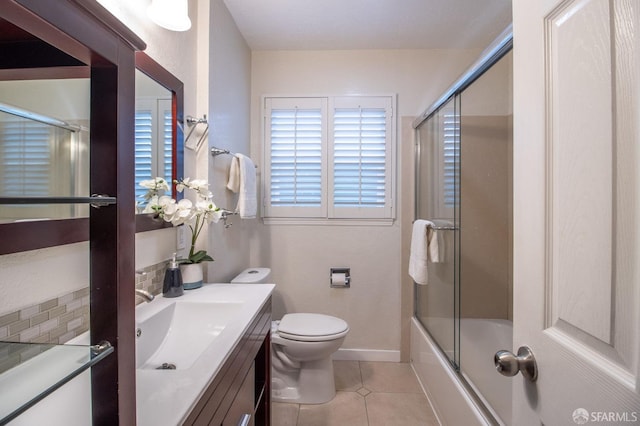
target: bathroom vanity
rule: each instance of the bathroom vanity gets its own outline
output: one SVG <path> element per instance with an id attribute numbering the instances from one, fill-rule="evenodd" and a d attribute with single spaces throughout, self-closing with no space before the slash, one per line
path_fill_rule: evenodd
<path id="1" fill-rule="evenodd" d="M 173 299 L 158 297 L 152 302 L 140 305 L 136 308 L 137 353 L 136 366 L 137 422 L 138 426 L 163 424 L 180 425 L 270 425 L 270 357 L 271 293 L 275 286 L 271 284 L 242 285 L 238 284 L 205 284 L 202 288 L 185 292 L 184 296 Z"/>
<path id="2" fill-rule="evenodd" d="M 193 409 L 185 421 L 186 425 L 212 424 L 219 425 L 270 425 L 270 350 L 271 303 L 270 299 L 256 316 L 229 357 Z"/>

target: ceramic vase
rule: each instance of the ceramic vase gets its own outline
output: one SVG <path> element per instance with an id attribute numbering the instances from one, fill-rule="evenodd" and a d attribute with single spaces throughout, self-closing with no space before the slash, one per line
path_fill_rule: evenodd
<path id="1" fill-rule="evenodd" d="M 202 287 L 203 283 L 203 274 L 202 263 L 196 263 L 192 264 L 181 264 L 180 267 L 182 278 L 183 284 L 183 288 L 186 290 L 194 289 Z"/>

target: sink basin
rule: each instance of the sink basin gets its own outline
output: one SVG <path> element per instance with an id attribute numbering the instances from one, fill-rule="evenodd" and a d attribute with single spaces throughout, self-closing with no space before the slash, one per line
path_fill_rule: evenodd
<path id="1" fill-rule="evenodd" d="M 222 333 L 226 326 L 236 318 L 242 310 L 243 302 L 215 302 L 173 301 L 160 309 L 150 312 L 141 313 L 136 319 L 136 369 L 189 369 L 207 347 Z"/>
<path id="2" fill-rule="evenodd" d="M 204 283 L 202 288 L 186 291 L 183 296 L 176 298 L 157 297 L 151 302 L 137 305 L 135 311 L 135 327 L 140 330 L 140 337 L 136 338 L 136 388 L 137 426 L 171 425 L 184 424 L 194 403 L 201 397 L 240 341 L 244 333 L 265 303 L 269 303 L 275 284 L 254 284 Z M 175 365 L 175 370 L 156 369 L 166 363 Z"/>

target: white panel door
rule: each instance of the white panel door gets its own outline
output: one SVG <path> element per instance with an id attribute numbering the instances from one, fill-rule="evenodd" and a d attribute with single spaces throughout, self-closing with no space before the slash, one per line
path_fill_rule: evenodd
<path id="1" fill-rule="evenodd" d="M 535 384 L 518 375 L 514 382 L 514 425 L 640 424 L 640 31 L 640 0 L 514 0 L 514 353 L 519 346 L 529 346 L 538 362 L 539 375 Z"/>

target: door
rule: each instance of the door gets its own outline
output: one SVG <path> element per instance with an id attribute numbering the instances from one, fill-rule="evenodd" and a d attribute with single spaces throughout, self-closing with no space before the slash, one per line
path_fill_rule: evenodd
<path id="1" fill-rule="evenodd" d="M 514 350 L 523 345 L 530 346 L 537 361 L 539 379 L 533 384 L 519 375 L 514 380 L 514 425 L 640 424 L 640 231 L 640 0 L 514 0 Z"/>

